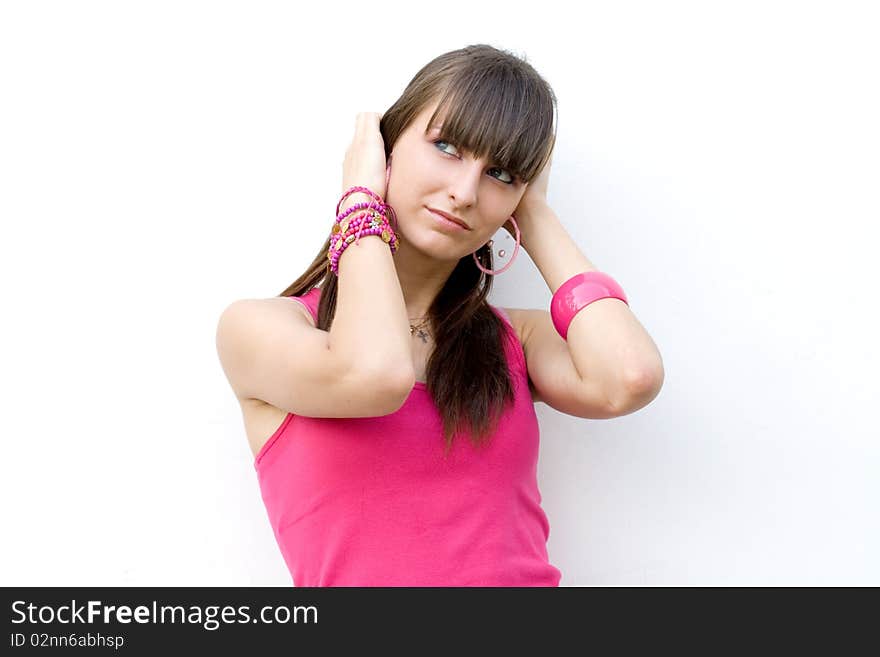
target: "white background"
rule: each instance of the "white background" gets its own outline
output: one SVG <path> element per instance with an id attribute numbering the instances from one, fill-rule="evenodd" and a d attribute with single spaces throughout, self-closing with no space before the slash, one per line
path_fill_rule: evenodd
<path id="1" fill-rule="evenodd" d="M 563 572 L 562 585 L 880 585 L 877 305 L 876 270 L 880 153 L 877 22 L 868 2 L 445 2 L 440 4 L 316 3 L 303 12 L 290 2 L 5 2 L 0 9 L 0 260 L 2 287 L 2 436 L 0 582 L 5 585 L 290 585 L 290 579 L 265 515 L 238 405 L 222 373 L 214 343 L 218 315 L 233 299 L 274 297 L 306 269 L 327 235 L 341 184 L 341 164 L 359 111 L 385 112 L 420 67 L 444 51 L 486 42 L 524 56 L 552 85 L 559 99 L 558 138 L 548 200 L 588 259 L 617 279 L 664 357 L 665 386 L 651 406 L 608 422 L 573 418 L 538 404 L 542 441 L 538 478 L 551 527 L 549 557 Z M 497 279 L 491 302 L 500 306 L 548 308 L 551 292 L 522 250 L 515 266 Z"/>

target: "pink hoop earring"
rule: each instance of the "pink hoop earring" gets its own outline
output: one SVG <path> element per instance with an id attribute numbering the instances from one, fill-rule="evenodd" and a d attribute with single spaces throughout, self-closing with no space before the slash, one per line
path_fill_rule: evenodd
<path id="1" fill-rule="evenodd" d="M 516 235 L 516 242 L 510 260 L 505 266 L 498 270 L 488 270 L 481 265 L 475 252 L 471 254 L 478 268 L 485 273 L 489 275 L 496 275 L 504 272 L 512 265 L 517 255 L 520 244 L 520 230 L 513 214 L 509 217 L 513 224 Z M 486 245 L 490 251 L 493 244 L 493 240 L 489 240 Z M 504 257 L 505 252 L 502 248 L 499 252 L 499 257 Z M 508 233 L 508 239 L 510 237 Z"/>

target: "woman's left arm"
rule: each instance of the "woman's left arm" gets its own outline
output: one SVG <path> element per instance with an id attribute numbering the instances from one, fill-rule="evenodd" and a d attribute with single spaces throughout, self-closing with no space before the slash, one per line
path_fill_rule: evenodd
<path id="1" fill-rule="evenodd" d="M 582 379 L 585 372 L 608 383 L 608 389 L 626 389 L 632 397 L 626 405 L 641 407 L 655 397 L 663 383 L 664 373 L 662 358 L 654 342 L 627 305 L 619 299 L 607 298 L 593 302 L 575 314 L 569 327 L 566 340 L 572 361 Z M 538 268 L 553 295 L 565 281 L 580 273 L 597 270 L 569 235 L 546 199 L 551 159 L 537 178 L 528 184 L 526 191 L 514 213 L 521 234 L 520 243 Z M 504 227 L 514 236 L 514 231 L 508 220 Z"/>

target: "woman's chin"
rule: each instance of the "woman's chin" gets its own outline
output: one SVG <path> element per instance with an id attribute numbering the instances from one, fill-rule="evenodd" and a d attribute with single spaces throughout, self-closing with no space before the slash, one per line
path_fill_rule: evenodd
<path id="1" fill-rule="evenodd" d="M 440 261 L 458 261 L 467 253 L 461 253 L 461 244 L 453 244 L 446 235 L 429 229 L 422 231 L 412 239 L 398 232 L 398 238 L 401 244 L 406 244 L 405 248 L 417 252 L 425 257 Z"/>

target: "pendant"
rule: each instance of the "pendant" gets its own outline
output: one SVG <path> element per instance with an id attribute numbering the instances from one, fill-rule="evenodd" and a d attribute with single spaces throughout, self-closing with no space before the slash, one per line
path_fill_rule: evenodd
<path id="1" fill-rule="evenodd" d="M 427 343 L 427 341 L 428 333 L 423 330 L 424 329 L 418 328 L 417 331 L 416 335 L 421 339 L 423 343 Z"/>

